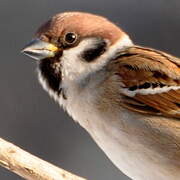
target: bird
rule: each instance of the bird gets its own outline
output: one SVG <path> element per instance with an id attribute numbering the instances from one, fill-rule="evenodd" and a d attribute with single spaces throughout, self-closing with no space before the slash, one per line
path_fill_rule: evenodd
<path id="1" fill-rule="evenodd" d="M 33 37 L 33 40 L 21 51 L 26 55 L 37 60 L 37 75 L 40 83 L 45 91 L 78 123 L 87 131 L 97 144 L 118 169 L 132 179 L 139 180 L 179 180 L 180 178 L 180 59 L 162 51 L 134 44 L 126 32 L 123 31 L 119 26 L 102 16 L 85 12 L 63 12 L 53 16 L 38 29 Z"/>

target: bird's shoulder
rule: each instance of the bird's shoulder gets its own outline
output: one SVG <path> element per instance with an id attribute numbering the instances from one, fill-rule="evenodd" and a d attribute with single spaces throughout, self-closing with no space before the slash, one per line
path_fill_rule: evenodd
<path id="1" fill-rule="evenodd" d="M 113 74 L 118 78 L 120 91 L 123 96 L 122 101 L 122 105 L 130 110 L 142 113 L 154 114 L 174 117 L 176 118 L 180 118 L 180 59 L 164 52 L 148 48 L 138 46 L 134 46 L 126 49 L 126 50 L 117 53 L 116 58 L 112 59 L 109 65 L 109 69 L 111 69 Z"/>

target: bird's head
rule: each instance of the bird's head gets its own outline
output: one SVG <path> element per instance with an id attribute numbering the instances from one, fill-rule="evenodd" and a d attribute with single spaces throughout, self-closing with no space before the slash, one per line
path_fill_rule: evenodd
<path id="1" fill-rule="evenodd" d="M 116 51 L 132 45 L 132 43 L 128 36 L 117 26 L 106 19 L 100 16 L 87 13 L 77 12 L 67 12 L 65 13 L 57 14 L 39 28 L 35 36 L 34 40 L 23 49 L 23 52 L 27 55 L 35 59 L 39 62 L 38 68 L 41 81 L 44 85 L 45 89 L 50 88 L 53 92 L 58 93 L 61 85 L 63 81 L 75 81 L 80 79 L 97 70 L 102 68 L 105 63 L 114 55 Z"/>

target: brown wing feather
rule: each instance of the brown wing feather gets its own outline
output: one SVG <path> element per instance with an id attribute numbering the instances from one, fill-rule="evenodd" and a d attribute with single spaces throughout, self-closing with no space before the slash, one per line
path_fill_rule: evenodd
<path id="1" fill-rule="evenodd" d="M 123 52 L 121 52 L 111 65 L 114 65 L 113 70 L 116 69 L 116 75 L 120 76 L 121 84 L 124 84 L 121 88 L 132 92 L 136 90 L 146 89 L 150 88 L 153 89 L 154 93 L 150 93 L 144 94 L 139 91 L 133 96 L 129 96 L 122 91 L 125 97 L 122 101 L 122 105 L 127 108 L 131 110 L 143 113 L 154 114 L 161 114 L 166 116 L 170 116 L 180 118 L 180 90 L 170 89 L 164 92 L 159 91 L 155 88 L 172 87 L 180 88 L 180 59 L 177 58 L 162 52 L 151 49 L 140 47 L 132 47 Z"/>

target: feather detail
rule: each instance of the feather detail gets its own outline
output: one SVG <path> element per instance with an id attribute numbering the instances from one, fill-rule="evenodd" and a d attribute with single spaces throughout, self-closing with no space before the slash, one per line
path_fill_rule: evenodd
<path id="1" fill-rule="evenodd" d="M 116 58 L 112 60 L 109 65 L 109 69 L 115 70 L 115 76 L 119 77 L 120 81 L 120 93 L 124 95 L 125 98 L 122 98 L 122 106 L 134 111 L 142 113 L 154 114 L 158 115 L 162 114 L 165 116 L 169 116 L 177 118 L 180 118 L 180 59 L 159 51 L 141 47 L 135 46 L 130 48 L 129 48 L 124 51 L 117 54 Z"/>

